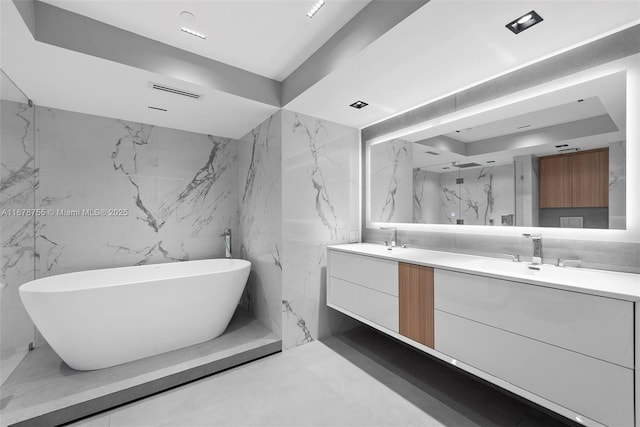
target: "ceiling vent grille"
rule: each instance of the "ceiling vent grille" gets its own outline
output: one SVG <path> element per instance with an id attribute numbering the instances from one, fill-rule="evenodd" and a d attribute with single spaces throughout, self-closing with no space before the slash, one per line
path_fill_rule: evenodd
<path id="1" fill-rule="evenodd" d="M 194 99 L 202 99 L 203 95 L 191 92 L 186 91 L 176 88 L 171 87 L 153 82 L 149 82 L 152 89 L 166 92 L 186 97 Z"/>
<path id="2" fill-rule="evenodd" d="M 431 155 L 433 155 L 436 156 L 441 154 L 433 151 L 426 151 L 425 153 Z"/>
<path id="3" fill-rule="evenodd" d="M 459 168 L 467 168 L 481 166 L 480 164 L 476 163 L 467 163 L 463 164 L 456 164 L 455 166 Z"/>

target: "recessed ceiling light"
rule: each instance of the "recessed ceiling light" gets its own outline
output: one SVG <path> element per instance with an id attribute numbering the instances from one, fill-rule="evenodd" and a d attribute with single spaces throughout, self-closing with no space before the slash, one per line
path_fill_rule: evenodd
<path id="1" fill-rule="evenodd" d="M 355 102 L 349 105 L 354 108 L 359 109 L 366 107 L 369 104 L 363 101 L 359 101 L 361 100 Z"/>
<path id="2" fill-rule="evenodd" d="M 307 14 L 307 17 L 312 18 L 319 10 L 321 8 L 324 6 L 325 2 L 324 0 L 318 0 L 315 5 L 311 8 Z"/>
<path id="3" fill-rule="evenodd" d="M 148 106 L 148 109 L 159 110 L 157 111 L 162 111 L 166 112 L 168 110 L 163 108 L 152 106 Z"/>
<path id="4" fill-rule="evenodd" d="M 206 39 L 207 36 L 205 35 L 190 29 L 182 26 L 181 31 L 186 33 L 190 35 L 198 37 L 202 39 Z"/>
<path id="5" fill-rule="evenodd" d="M 515 34 L 517 34 L 525 30 L 542 21 L 544 19 L 534 11 L 529 12 L 507 24 L 506 27 Z"/>

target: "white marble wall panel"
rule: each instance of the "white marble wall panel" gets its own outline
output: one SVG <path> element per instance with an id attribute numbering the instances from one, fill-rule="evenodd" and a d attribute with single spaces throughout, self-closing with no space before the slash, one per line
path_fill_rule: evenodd
<path id="1" fill-rule="evenodd" d="M 609 149 L 609 229 L 626 229 L 626 141 L 621 141 L 610 144 Z"/>
<path id="2" fill-rule="evenodd" d="M 28 211 L 34 209 L 34 195 L 37 173 L 34 158 L 34 109 L 23 103 L 1 100 L 0 112 L 0 260 L 0 352 L 3 375 L 13 367 L 27 351 L 28 345 L 34 340 L 34 327 L 19 299 L 18 288 L 21 284 L 34 279 L 34 264 L 35 260 L 34 239 L 35 217 L 27 215 Z"/>
<path id="3" fill-rule="evenodd" d="M 440 196 L 440 181 L 438 173 L 426 171 L 418 169 L 414 169 L 413 174 L 413 223 L 437 224 L 442 222 L 443 216 L 441 209 Z"/>
<path id="4" fill-rule="evenodd" d="M 243 303 L 249 311 L 277 334 L 281 334 L 282 315 L 281 311 L 282 297 L 282 122 L 282 114 L 278 112 L 239 140 L 239 177 L 240 227 L 239 241 L 241 245 L 239 255 L 252 262 L 252 270 L 243 299 Z"/>
<path id="5" fill-rule="evenodd" d="M 499 166 L 476 168 L 441 174 L 440 180 L 441 190 L 441 199 L 443 215 L 443 223 L 451 223 L 455 224 L 457 220 L 462 219 L 465 225 L 501 225 L 501 215 L 515 214 L 514 181 L 514 173 L 513 164 Z M 455 184 L 458 177 L 465 179 L 463 184 Z"/>
<path id="6" fill-rule="evenodd" d="M 413 217 L 412 203 L 413 187 L 413 158 L 412 154 L 413 144 L 402 140 L 393 140 L 370 146 L 370 192 L 371 220 L 378 222 L 411 222 Z"/>
<path id="7" fill-rule="evenodd" d="M 36 204 L 51 212 L 38 220 L 36 245 L 39 258 L 39 276 L 96 268 L 218 257 L 224 256 L 223 240 L 219 235 L 227 228 L 237 229 L 237 143 L 233 140 L 64 111 L 37 107 L 37 158 L 39 166 L 39 186 L 36 192 Z M 83 209 L 102 210 L 98 216 L 90 216 L 83 213 Z"/>
<path id="8" fill-rule="evenodd" d="M 283 347 L 289 348 L 309 342 L 352 325 L 346 317 L 326 307 L 326 245 L 349 242 L 349 232 L 359 230 L 359 130 L 283 110 L 282 149 L 283 276 L 282 303 L 283 325 Z"/>

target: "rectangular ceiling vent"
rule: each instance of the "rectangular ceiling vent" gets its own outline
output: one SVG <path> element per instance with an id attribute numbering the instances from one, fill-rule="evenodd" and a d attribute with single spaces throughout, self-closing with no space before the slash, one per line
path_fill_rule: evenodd
<path id="1" fill-rule="evenodd" d="M 481 166 L 480 164 L 476 163 L 467 163 L 465 164 L 459 164 L 455 165 L 456 167 L 461 168 L 467 168 Z"/>
<path id="2" fill-rule="evenodd" d="M 436 152 L 430 151 L 426 151 L 425 153 L 431 155 L 433 155 L 436 156 L 441 154 Z"/>
<path id="3" fill-rule="evenodd" d="M 171 87 L 153 82 L 149 82 L 152 89 L 166 92 L 186 97 L 194 99 L 201 99 L 204 95 L 186 91 L 176 88 Z"/>

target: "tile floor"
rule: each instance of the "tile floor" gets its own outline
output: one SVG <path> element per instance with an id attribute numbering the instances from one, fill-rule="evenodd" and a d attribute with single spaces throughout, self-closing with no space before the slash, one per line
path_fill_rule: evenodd
<path id="1" fill-rule="evenodd" d="M 201 426 L 457 426 L 560 427 L 570 425 L 518 400 L 370 329 L 361 326 L 347 333 L 264 358 L 130 404 L 125 405 L 69 425 L 74 427 Z"/>

